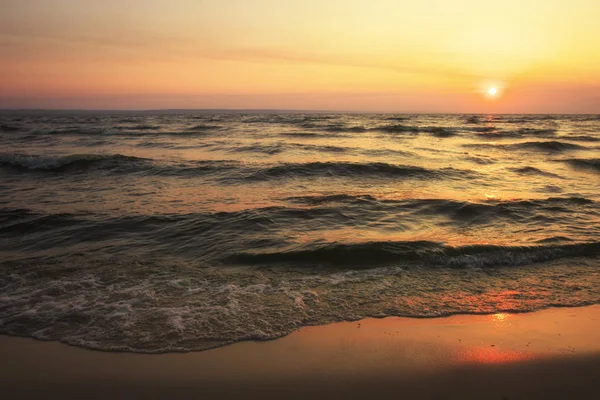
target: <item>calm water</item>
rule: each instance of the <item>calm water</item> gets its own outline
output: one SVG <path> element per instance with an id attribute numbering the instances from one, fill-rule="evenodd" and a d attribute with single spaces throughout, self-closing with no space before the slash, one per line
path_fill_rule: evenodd
<path id="1" fill-rule="evenodd" d="M 204 349 L 242 340 L 276 338 L 304 325 L 394 315 L 426 317 L 454 314 L 533 310 L 551 306 L 573 306 L 600 302 L 600 116 L 340 115 L 298 114 L 118 113 L 0 113 L 0 121 L 0 331 L 99 349 L 156 352 Z"/>

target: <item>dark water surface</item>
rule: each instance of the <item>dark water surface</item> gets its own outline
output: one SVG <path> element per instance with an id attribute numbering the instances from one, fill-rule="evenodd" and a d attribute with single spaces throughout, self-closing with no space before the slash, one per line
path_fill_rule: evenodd
<path id="1" fill-rule="evenodd" d="M 242 340 L 276 338 L 304 325 L 387 315 L 426 317 L 454 314 L 534 310 L 551 306 L 574 306 L 600 302 L 600 120 L 599 116 L 300 114 L 234 114 L 190 112 L 124 113 L 4 112 L 0 114 L 0 331 L 99 349 L 156 352 L 204 349 Z"/>

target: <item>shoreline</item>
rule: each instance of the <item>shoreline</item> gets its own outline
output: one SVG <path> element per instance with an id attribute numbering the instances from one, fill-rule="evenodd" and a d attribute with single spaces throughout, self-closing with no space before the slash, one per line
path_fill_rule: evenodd
<path id="1" fill-rule="evenodd" d="M 0 336 L 0 351 L 3 361 L 0 367 L 0 392 L 11 398 L 46 398 L 52 396 L 63 398 L 268 398 L 362 398 L 369 396 L 379 398 L 464 398 L 516 399 L 582 398 L 595 390 L 595 378 L 600 377 L 600 343 L 597 339 L 597 330 L 600 325 L 600 305 L 572 308 L 552 308 L 529 313 L 480 315 L 458 315 L 436 318 L 390 317 L 303 327 L 282 338 L 266 341 L 248 341 L 199 352 L 147 354 L 90 350 L 63 344 L 5 335 Z"/>
<path id="2" fill-rule="evenodd" d="M 138 355 L 151 356 L 178 354 L 201 353 L 212 351 L 228 347 L 246 343 L 254 343 L 258 344 L 282 340 L 288 336 L 297 333 L 302 330 L 349 324 L 357 324 L 361 325 L 366 321 L 399 320 L 406 322 L 412 320 L 434 320 L 457 319 L 461 317 L 486 318 L 490 318 L 497 319 L 497 316 L 507 316 L 512 317 L 556 310 L 580 309 L 594 307 L 600 307 L 599 303 L 570 306 L 572 305 L 549 306 L 539 309 L 523 311 L 517 310 L 510 310 L 493 313 L 485 312 L 478 313 L 464 312 L 452 313 L 447 315 L 425 316 L 398 316 L 394 315 L 379 317 L 365 317 L 360 319 L 321 323 L 313 325 L 303 325 L 290 332 L 277 337 L 261 339 L 245 339 L 212 347 L 186 350 L 175 349 L 166 351 L 150 351 L 134 350 L 106 349 L 98 347 L 90 347 L 83 345 L 78 345 L 51 339 L 39 339 L 18 334 L 4 333 L 0 332 L 0 349 L 3 344 L 3 340 L 12 338 L 43 343 L 54 343 L 72 348 L 101 353 Z"/>

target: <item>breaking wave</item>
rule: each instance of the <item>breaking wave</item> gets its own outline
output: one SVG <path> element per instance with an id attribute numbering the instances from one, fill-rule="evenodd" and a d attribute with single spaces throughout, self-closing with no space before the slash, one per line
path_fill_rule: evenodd
<path id="1" fill-rule="evenodd" d="M 407 262 L 418 262 L 428 266 L 451 267 L 463 267 L 516 266 L 555 260 L 568 257 L 594 257 L 600 255 L 600 242 L 547 246 L 517 246 L 476 245 L 457 247 L 453 247 L 434 242 L 421 241 L 411 242 L 380 242 L 349 244 L 325 244 L 309 249 L 301 249 L 269 253 L 247 252 L 227 256 L 225 261 L 246 264 L 291 263 L 297 265 L 323 265 L 356 267 L 361 265 L 370 267 L 391 264 L 406 265 Z"/>

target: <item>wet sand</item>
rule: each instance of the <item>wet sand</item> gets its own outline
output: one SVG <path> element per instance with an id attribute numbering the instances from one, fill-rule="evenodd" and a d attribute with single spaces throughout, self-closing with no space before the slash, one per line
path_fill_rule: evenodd
<path id="1" fill-rule="evenodd" d="M 246 342 L 204 352 L 152 355 L 101 352 L 71 347 L 59 343 L 4 336 L 0 336 L 0 392 L 3 398 L 83 398 L 87 399 L 178 398 L 216 399 L 225 398 L 283 398 L 290 399 L 319 398 L 470 399 L 580 399 L 595 398 L 600 377 L 600 306 L 551 309 L 527 314 L 500 314 L 485 316 L 463 315 L 433 319 L 386 318 L 302 328 L 286 337 L 268 342 Z"/>

